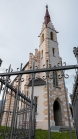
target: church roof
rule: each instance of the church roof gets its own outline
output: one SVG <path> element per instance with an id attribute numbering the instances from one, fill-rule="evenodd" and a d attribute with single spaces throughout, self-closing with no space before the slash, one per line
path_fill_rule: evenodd
<path id="1" fill-rule="evenodd" d="M 48 9 L 48 5 L 46 5 L 46 11 L 44 19 L 44 24 L 46 24 L 46 25 L 51 21 L 50 18 L 49 12 Z"/>
<path id="2" fill-rule="evenodd" d="M 34 86 L 37 86 L 46 85 L 46 81 L 42 80 L 44 79 L 38 78 L 34 80 Z M 31 80 L 28 85 L 28 86 L 32 86 L 32 80 Z"/>
<path id="3" fill-rule="evenodd" d="M 29 63 L 29 61 L 28 61 L 23 68 L 23 70 L 26 68 Z"/>

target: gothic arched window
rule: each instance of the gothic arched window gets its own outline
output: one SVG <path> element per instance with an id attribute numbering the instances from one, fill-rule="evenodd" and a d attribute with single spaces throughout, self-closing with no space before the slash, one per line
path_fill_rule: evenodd
<path id="1" fill-rule="evenodd" d="M 53 40 L 53 36 L 54 36 L 52 31 L 51 33 L 50 31 L 50 39 Z"/>
<path id="2" fill-rule="evenodd" d="M 42 43 L 44 40 L 44 34 L 42 34 Z"/>
<path id="3" fill-rule="evenodd" d="M 57 72 L 53 71 L 53 86 L 57 87 L 58 85 L 58 81 Z"/>

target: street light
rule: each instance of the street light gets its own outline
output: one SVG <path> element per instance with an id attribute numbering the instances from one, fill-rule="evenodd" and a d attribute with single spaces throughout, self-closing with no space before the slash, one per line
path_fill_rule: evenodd
<path id="1" fill-rule="evenodd" d="M 2 61 L 0 58 L 0 66 L 1 68 Z"/>

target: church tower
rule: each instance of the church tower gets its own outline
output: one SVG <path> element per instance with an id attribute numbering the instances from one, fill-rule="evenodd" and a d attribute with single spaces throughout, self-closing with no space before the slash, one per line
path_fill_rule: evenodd
<path id="1" fill-rule="evenodd" d="M 39 68 L 43 68 L 43 64 L 44 65 L 46 66 L 46 60 L 48 60 L 49 64 L 51 64 L 52 67 L 57 67 L 59 62 L 60 66 L 62 63 L 62 59 L 59 55 L 59 51 L 57 37 L 57 33 L 58 33 L 55 29 L 52 22 L 51 21 L 50 15 L 48 10 L 48 6 L 46 4 L 46 11 L 43 24 L 42 27 L 40 35 L 40 43 L 39 47 L 40 57 L 40 64 Z M 53 79 L 50 79 L 49 82 L 49 88 L 50 110 L 50 125 L 53 126 L 68 126 L 68 120 L 66 104 L 65 93 L 63 79 L 58 79 L 58 75 L 61 75 L 61 71 L 57 71 L 59 72 L 53 72 Z M 43 129 L 47 129 L 48 113 L 47 95 L 47 91 L 46 84 L 43 88 L 44 91 L 39 91 L 41 92 L 40 97 L 42 96 L 43 100 L 42 105 L 42 107 L 40 113 L 43 113 L 43 121 L 40 127 L 40 123 L 39 125 L 39 129 L 41 126 Z M 40 73 L 40 78 L 45 75 L 46 77 L 46 74 L 44 73 Z M 67 95 L 67 99 L 68 97 L 68 90 L 66 87 Z M 72 118 L 70 113 L 71 121 L 72 126 Z M 41 104 L 40 104 L 38 104 L 40 108 Z M 41 103 L 42 99 L 41 99 L 40 103 Z M 43 112 L 42 110 L 43 107 Z M 39 119 L 38 115 L 37 116 Z M 39 97 L 38 98 L 39 100 Z"/>
<path id="2" fill-rule="evenodd" d="M 58 33 L 55 29 L 51 21 L 50 14 L 49 16 L 48 6 L 46 6 L 46 11 L 43 24 L 42 27 L 40 35 L 40 43 L 39 47 L 40 55 L 40 68 L 42 68 L 42 65 L 43 63 L 46 64 L 46 60 L 50 61 L 48 62 L 53 66 L 51 67 L 57 66 L 57 63 L 59 63 L 59 52 L 57 38 L 57 33 Z"/>
<path id="3" fill-rule="evenodd" d="M 57 66 L 59 62 L 61 65 L 62 61 L 62 60 L 60 56 L 59 55 L 58 43 L 57 38 L 57 33 L 58 33 L 55 29 L 52 22 L 51 21 L 51 20 L 48 9 L 48 5 L 46 5 L 46 12 L 44 17 L 44 21 L 42 27 L 40 35 L 40 43 L 39 47 L 40 55 L 40 68 L 43 68 L 43 65 L 47 66 L 46 65 L 46 60 L 48 60 L 49 64 L 51 64 L 52 67 Z M 41 72 L 40 76 L 42 79 L 43 74 Z M 45 76 L 45 73 L 44 74 Z"/>

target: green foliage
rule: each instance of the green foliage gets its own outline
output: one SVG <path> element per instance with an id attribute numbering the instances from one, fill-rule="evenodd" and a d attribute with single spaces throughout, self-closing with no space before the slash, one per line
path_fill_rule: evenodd
<path id="1" fill-rule="evenodd" d="M 51 139 L 69 139 L 70 137 L 70 136 L 69 132 L 51 132 Z M 39 129 L 40 130 L 36 130 L 36 139 L 48 139 L 48 131 L 47 130 L 43 130 Z M 75 132 L 72 132 L 72 138 L 75 139 L 76 139 L 76 137 Z"/>
<path id="2" fill-rule="evenodd" d="M 0 129 L 0 139 L 4 139 L 4 131 L 5 127 L 3 126 L 1 126 Z M 6 127 L 6 137 L 8 138 L 10 130 L 10 127 Z"/>
<path id="3" fill-rule="evenodd" d="M 70 137 L 70 136 L 69 132 L 51 132 L 51 139 L 69 139 Z M 40 129 L 36 130 L 36 139 L 48 139 L 48 131 L 46 130 L 45 130 Z M 2 127 L 4 126 L 0 127 L 0 139 L 4 139 L 4 127 Z M 76 139 L 76 137 L 75 132 L 72 132 L 72 138 L 75 139 Z M 10 126 L 9 128 L 8 126 L 6 132 L 7 130 L 7 134 L 8 134 L 10 130 Z M 7 137 L 8 139 L 8 135 L 6 135 Z"/>

